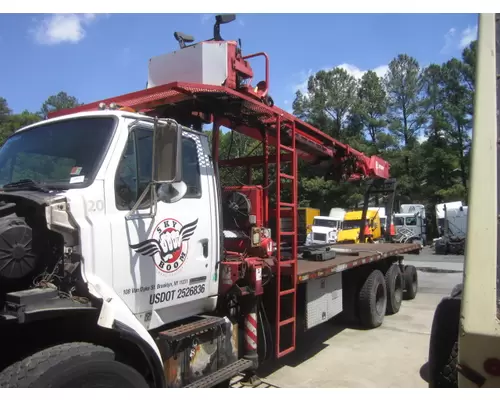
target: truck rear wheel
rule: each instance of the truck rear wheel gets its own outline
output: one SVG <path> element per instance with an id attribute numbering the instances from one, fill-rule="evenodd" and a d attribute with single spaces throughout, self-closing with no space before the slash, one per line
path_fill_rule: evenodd
<path id="1" fill-rule="evenodd" d="M 412 265 L 406 265 L 404 271 L 404 300 L 411 300 L 415 298 L 418 290 L 418 277 L 416 268 Z"/>
<path id="2" fill-rule="evenodd" d="M 11 387 L 30 388 L 86 388 L 97 387 L 120 388 L 147 388 L 148 384 L 142 375 L 129 366 L 115 360 L 115 355 L 113 351 L 107 348 L 87 343 L 68 343 L 44 349 L 4 369 L 0 374 L 0 387 L 5 388 Z"/>
<path id="3" fill-rule="evenodd" d="M 385 315 L 387 304 L 387 291 L 384 276 L 380 270 L 373 270 L 365 281 L 359 293 L 358 301 L 360 322 L 365 328 L 374 328 L 379 327 L 382 323 Z"/>
<path id="4" fill-rule="evenodd" d="M 396 314 L 400 309 L 402 303 L 403 297 L 403 281 L 404 283 L 403 275 L 400 269 L 398 264 L 392 264 L 385 274 L 385 280 L 387 291 L 387 301 L 386 314 L 391 315 Z"/>

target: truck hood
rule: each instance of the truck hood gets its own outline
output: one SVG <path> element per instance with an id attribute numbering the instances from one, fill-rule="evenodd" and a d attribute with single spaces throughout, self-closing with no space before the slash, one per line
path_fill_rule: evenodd
<path id="1" fill-rule="evenodd" d="M 22 190 L 10 191 L 6 192 L 0 189 L 0 200 L 9 201 L 14 201 L 14 203 L 16 199 L 26 199 L 34 202 L 40 205 L 46 206 L 65 197 L 65 191 L 61 191 L 50 193 L 46 193 L 38 191 L 32 190 Z"/>

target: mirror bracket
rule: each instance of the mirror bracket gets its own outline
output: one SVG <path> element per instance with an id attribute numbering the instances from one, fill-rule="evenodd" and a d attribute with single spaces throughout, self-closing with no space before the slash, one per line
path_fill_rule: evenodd
<path id="1" fill-rule="evenodd" d="M 182 170 L 182 157 L 181 153 L 182 147 L 182 126 L 176 121 L 172 119 L 159 119 L 155 116 L 154 121 L 154 125 L 152 151 L 152 169 L 151 174 L 152 178 L 132 208 L 125 216 L 126 221 L 145 217 L 154 219 L 157 213 L 158 194 L 157 185 L 169 185 L 179 193 L 168 200 L 168 202 L 174 202 L 179 200 L 185 195 L 187 188 L 182 179 L 181 168 Z M 174 169 L 175 175 L 169 180 L 158 180 L 158 165 L 160 161 L 157 156 L 157 149 L 158 141 L 163 138 L 164 132 L 161 132 L 160 126 L 165 127 L 173 126 L 176 130 L 175 152 L 175 162 Z M 148 193 L 150 193 L 150 205 L 148 214 L 136 213 L 136 212 Z"/>

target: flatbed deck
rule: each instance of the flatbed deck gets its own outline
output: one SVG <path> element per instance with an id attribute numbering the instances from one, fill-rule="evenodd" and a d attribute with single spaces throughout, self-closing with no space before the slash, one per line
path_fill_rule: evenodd
<path id="1" fill-rule="evenodd" d="M 330 246 L 334 249 L 337 248 L 353 250 L 359 253 L 355 255 L 337 254 L 334 259 L 323 261 L 310 261 L 299 258 L 297 272 L 299 283 L 307 280 L 329 275 L 376 261 L 382 259 L 397 255 L 401 255 L 421 248 L 420 244 L 382 243 L 375 243 L 371 244 L 355 244 L 343 245 L 337 244 Z"/>

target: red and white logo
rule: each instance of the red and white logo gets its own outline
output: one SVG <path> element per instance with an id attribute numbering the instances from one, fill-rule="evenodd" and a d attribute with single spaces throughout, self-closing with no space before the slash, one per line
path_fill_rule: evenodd
<path id="1" fill-rule="evenodd" d="M 158 270 L 164 273 L 172 273 L 178 271 L 184 263 L 188 255 L 189 241 L 197 226 L 198 218 L 190 223 L 183 225 L 177 220 L 173 218 L 166 218 L 157 224 L 150 239 L 144 241 L 134 245 L 130 245 L 131 248 L 141 255 L 152 257 L 154 263 Z"/>

